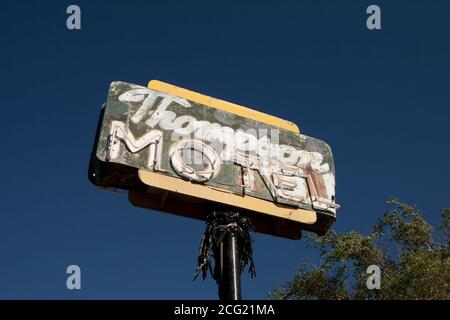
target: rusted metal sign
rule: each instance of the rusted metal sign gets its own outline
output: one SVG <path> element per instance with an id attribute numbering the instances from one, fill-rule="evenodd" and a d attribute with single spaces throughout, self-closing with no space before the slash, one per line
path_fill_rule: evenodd
<path id="1" fill-rule="evenodd" d="M 240 107 L 227 108 L 210 98 L 159 82 L 153 84 L 159 90 L 122 82 L 113 82 L 109 89 L 108 98 L 100 118 L 96 142 L 91 160 L 90 179 L 97 186 L 130 189 L 129 198 L 135 205 L 202 219 L 207 206 L 218 204 L 232 205 L 253 216 L 258 231 L 291 238 L 300 238 L 299 229 L 306 229 L 321 233 L 327 230 L 335 218 L 336 209 L 335 196 L 335 176 L 333 158 L 330 148 L 325 142 L 299 133 L 287 122 L 277 122 L 275 118 Z"/>

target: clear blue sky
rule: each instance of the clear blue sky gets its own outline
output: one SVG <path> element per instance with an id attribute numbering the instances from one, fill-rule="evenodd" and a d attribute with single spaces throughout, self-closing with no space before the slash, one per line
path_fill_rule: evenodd
<path id="1" fill-rule="evenodd" d="M 101 103 L 105 101 L 109 83 L 118 80 L 145 85 L 151 79 L 158 79 L 298 122 L 304 133 L 327 141 L 334 150 L 337 175 L 337 201 L 342 205 L 335 226 L 336 230 L 368 232 L 386 208 L 385 199 L 391 195 L 417 205 L 432 224 L 437 225 L 441 207 L 450 206 L 450 129 L 450 2 L 446 0 L 420 1 L 311 1 L 162 1 L 155 3 L 148 1 L 3 1 L 0 10 L 0 60 L 2 145 L 1 149 L 0 220 L 0 298 L 36 298 L 215 299 L 217 295 L 214 280 L 192 282 L 200 239 L 205 227 L 202 222 L 132 207 L 126 197 L 98 191 L 87 179 L 87 167 Z M 317 262 L 317 253 L 304 247 L 306 243 L 254 234 L 257 278 L 243 277 L 243 298 L 262 298 L 281 281 L 290 279 L 301 261 Z M 82 30 L 69 32 L 66 27 L 66 7 L 71 4 L 80 5 L 82 14 Z M 82 291 L 66 290 L 66 266 L 78 264 L 82 271 Z M 369 31 L 366 27 L 366 7 L 378 3 L 382 14 L 382 31 Z"/>

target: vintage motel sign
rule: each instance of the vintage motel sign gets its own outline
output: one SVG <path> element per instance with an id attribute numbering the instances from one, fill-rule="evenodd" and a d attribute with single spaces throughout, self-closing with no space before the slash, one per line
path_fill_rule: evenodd
<path id="1" fill-rule="evenodd" d="M 101 113 L 89 173 L 91 181 L 97 186 L 119 188 L 129 190 L 129 199 L 134 205 L 204 220 L 208 212 L 217 205 L 232 205 L 251 217 L 257 231 L 294 239 L 300 238 L 300 230 L 305 229 L 319 233 L 325 232 L 334 221 L 338 206 L 335 202 L 335 176 L 333 158 L 329 146 L 322 141 L 299 133 L 298 127 L 290 122 L 250 109 L 210 97 L 158 81 L 151 81 L 147 87 L 117 81 L 111 83 L 106 104 Z"/>

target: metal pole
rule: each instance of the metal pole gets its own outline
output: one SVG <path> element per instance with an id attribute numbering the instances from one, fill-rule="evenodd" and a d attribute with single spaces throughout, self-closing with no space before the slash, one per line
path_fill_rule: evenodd
<path id="1" fill-rule="evenodd" d="M 233 231 L 229 231 L 224 237 L 219 248 L 219 254 L 217 255 L 218 261 L 215 262 L 219 264 L 219 277 L 218 282 L 219 296 L 220 300 L 241 300 L 241 285 L 240 281 L 241 269 L 241 249 L 238 237 L 236 237 Z"/>
<path id="2" fill-rule="evenodd" d="M 250 219 L 230 209 L 227 210 L 214 210 L 207 216 L 206 225 L 206 229 L 201 240 L 197 267 L 194 277 L 194 281 L 201 272 L 204 280 L 209 270 L 218 285 L 219 300 L 241 300 L 241 288 L 240 275 L 246 265 L 250 262 L 249 271 L 253 279 L 256 274 L 253 258 L 252 240 L 249 233 L 254 230 Z M 211 264 L 211 253 L 215 261 L 213 271 Z"/>

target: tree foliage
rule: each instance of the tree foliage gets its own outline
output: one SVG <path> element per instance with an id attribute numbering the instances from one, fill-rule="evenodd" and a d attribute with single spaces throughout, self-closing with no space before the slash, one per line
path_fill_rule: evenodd
<path id="1" fill-rule="evenodd" d="M 270 297 L 274 299 L 450 299 L 450 208 L 442 209 L 442 223 L 435 235 L 432 226 L 425 220 L 417 209 L 392 197 L 388 202 L 391 207 L 375 225 L 370 235 L 363 235 L 353 231 L 342 234 L 331 231 L 321 237 L 309 234 L 307 238 L 311 247 L 319 249 L 322 260 L 320 266 L 310 266 L 306 264 L 301 264 L 292 281 L 283 284 L 270 293 Z M 366 269 L 371 265 L 377 265 L 381 271 L 381 284 L 380 289 L 368 289 L 366 282 L 369 276 Z"/>

